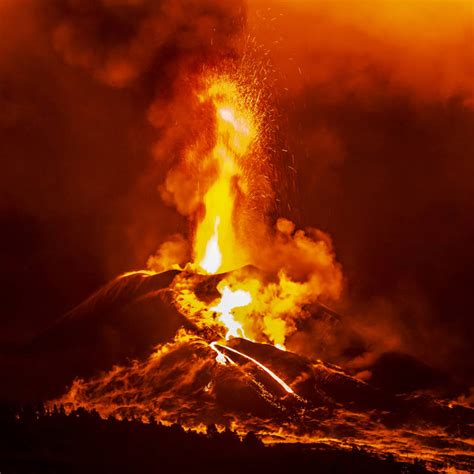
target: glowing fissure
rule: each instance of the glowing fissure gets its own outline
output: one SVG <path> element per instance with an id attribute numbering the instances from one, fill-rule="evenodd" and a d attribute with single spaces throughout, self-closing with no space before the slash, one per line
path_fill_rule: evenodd
<path id="1" fill-rule="evenodd" d="M 219 350 L 217 346 L 217 342 L 211 342 L 210 347 L 217 353 L 216 360 L 217 362 L 222 365 L 226 365 L 228 361 L 231 365 L 236 365 L 234 361 L 221 351 Z"/>

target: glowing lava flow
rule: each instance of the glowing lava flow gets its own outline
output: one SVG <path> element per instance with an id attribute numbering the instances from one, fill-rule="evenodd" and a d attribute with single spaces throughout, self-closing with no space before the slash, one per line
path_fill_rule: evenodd
<path id="1" fill-rule="evenodd" d="M 215 359 L 220 363 L 225 363 L 228 359 L 231 363 L 235 364 L 230 357 L 223 353 L 219 348 L 221 348 L 234 353 L 252 362 L 267 373 L 271 377 L 288 393 L 294 394 L 295 393 L 292 388 L 273 372 L 264 365 L 255 359 L 237 350 L 227 346 L 222 346 L 214 342 L 209 345 L 218 355 Z"/>
<path id="2" fill-rule="evenodd" d="M 236 191 L 243 174 L 239 161 L 248 151 L 250 146 L 256 135 L 256 127 L 250 110 L 246 108 L 235 83 L 227 80 L 221 80 L 214 82 L 200 100 L 210 100 L 215 108 L 216 134 L 216 141 L 210 157 L 215 166 L 217 176 L 205 195 L 203 201 L 205 211 L 203 219 L 198 224 L 195 235 L 194 250 L 194 256 L 199 268 L 209 274 L 230 270 L 241 266 L 246 263 L 246 255 L 245 248 L 239 240 L 234 226 L 234 211 L 236 203 Z"/>

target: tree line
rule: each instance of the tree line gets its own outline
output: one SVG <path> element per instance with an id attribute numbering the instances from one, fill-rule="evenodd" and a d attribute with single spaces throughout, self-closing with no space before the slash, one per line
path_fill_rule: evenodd
<path id="1" fill-rule="evenodd" d="M 3 404 L 0 409 L 0 474 L 87 473 L 208 473 L 289 473 L 394 473 L 420 474 L 429 472 L 422 462 L 408 463 L 399 463 L 390 455 L 381 458 L 360 449 L 344 450 L 321 445 L 308 445 L 283 443 L 266 447 L 254 432 L 249 432 L 243 437 L 228 428 L 220 432 L 212 423 L 204 433 L 187 430 L 177 423 L 168 427 L 152 417 L 147 424 L 136 418 L 119 420 L 113 417 L 102 419 L 97 412 L 79 409 L 67 414 L 62 405 L 47 411 L 43 405 L 18 406 Z"/>

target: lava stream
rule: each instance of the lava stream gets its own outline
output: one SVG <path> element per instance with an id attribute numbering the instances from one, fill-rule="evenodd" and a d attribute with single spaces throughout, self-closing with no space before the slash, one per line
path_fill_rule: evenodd
<path id="1" fill-rule="evenodd" d="M 222 353 L 218 348 L 224 349 L 234 353 L 252 362 L 267 373 L 269 375 L 288 393 L 295 394 L 292 388 L 287 384 L 279 377 L 272 371 L 264 365 L 255 359 L 237 350 L 230 347 L 221 345 L 216 342 L 212 342 L 209 346 L 218 353 L 216 360 L 221 363 L 226 360 L 230 360 L 233 364 L 234 363 L 230 357 Z M 221 354 L 224 357 L 220 357 Z"/>

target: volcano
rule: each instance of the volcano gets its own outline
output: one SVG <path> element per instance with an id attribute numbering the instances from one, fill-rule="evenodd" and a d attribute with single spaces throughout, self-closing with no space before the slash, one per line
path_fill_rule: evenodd
<path id="1" fill-rule="evenodd" d="M 474 385 L 469 298 L 474 232 L 472 137 L 474 102 L 471 59 L 472 7 L 467 0 L 358 2 L 209 0 L 0 0 L 0 129 L 2 136 L 2 324 L 0 351 L 0 474 L 43 473 L 253 472 L 416 474 L 474 472 Z"/>
<path id="2" fill-rule="evenodd" d="M 37 398 L 49 400 L 49 408 L 60 405 L 68 412 L 83 409 L 96 411 L 103 418 L 154 420 L 171 425 L 177 423 L 191 430 L 204 431 L 209 424 L 234 430 L 240 435 L 254 431 L 265 443 L 323 443 L 343 449 L 362 448 L 380 456 L 387 452 L 402 459 L 422 458 L 435 467 L 450 465 L 463 469 L 471 464 L 474 410 L 446 400 L 431 397 L 419 390 L 431 388 L 445 376 L 405 354 L 386 354 L 374 363 L 372 385 L 348 370 L 324 361 L 325 348 L 340 337 L 350 339 L 350 327 L 330 306 L 341 296 L 344 278 L 329 236 L 313 227 L 300 230 L 289 219 L 271 216 L 275 177 L 269 153 L 271 144 L 265 124 L 268 114 L 260 92 L 233 76 L 210 74 L 199 81 L 192 110 L 200 112 L 200 131 L 170 171 L 163 186 L 163 197 L 189 219 L 188 236 L 177 235 L 164 242 L 148 261 L 147 270 L 126 273 L 113 280 L 38 336 L 28 347 L 22 359 L 40 391 Z M 300 336 L 312 339 L 313 352 L 305 351 Z M 390 383 L 399 377 L 404 383 Z"/>
<path id="3" fill-rule="evenodd" d="M 83 408 L 96 411 L 104 418 L 112 416 L 119 419 L 138 418 L 145 422 L 155 418 L 166 424 L 178 423 L 190 429 L 201 431 L 211 424 L 234 429 L 242 435 L 251 431 L 257 433 L 265 443 L 300 442 L 325 444 L 343 449 L 362 448 L 381 456 L 389 452 L 401 459 L 422 458 L 435 468 L 447 464 L 467 469 L 471 463 L 474 410 L 414 392 L 397 395 L 359 380 L 340 367 L 277 348 L 271 344 L 254 342 L 239 336 L 215 342 L 216 334 L 211 325 L 204 329 L 194 320 L 178 310 L 173 295 L 179 282 L 192 282 L 199 300 L 205 303 L 216 298 L 218 284 L 230 274 L 203 276 L 185 272 L 170 271 L 159 274 L 134 272 L 114 280 L 66 315 L 33 342 L 28 349 L 37 377 L 49 377 L 48 391 L 40 396 L 50 396 L 50 406 L 61 405 L 68 411 Z M 343 324 L 343 319 L 325 307 L 312 308 L 313 317 L 331 321 L 332 327 Z"/>

